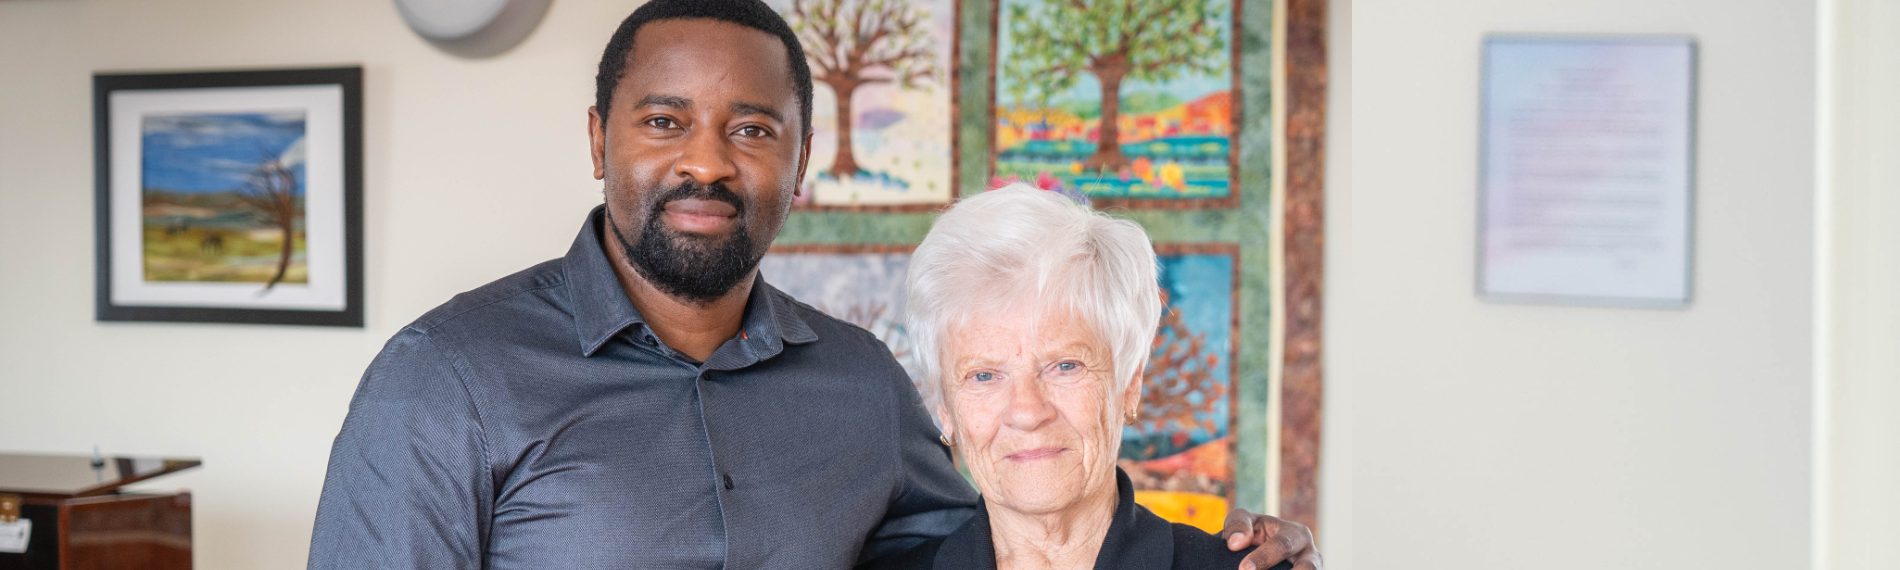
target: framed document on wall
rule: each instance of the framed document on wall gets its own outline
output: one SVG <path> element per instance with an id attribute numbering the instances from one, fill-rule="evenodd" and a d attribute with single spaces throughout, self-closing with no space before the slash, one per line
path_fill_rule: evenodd
<path id="1" fill-rule="evenodd" d="M 1491 36 L 1483 44 L 1480 198 L 1477 291 L 1484 300 L 1645 307 L 1684 307 L 1691 301 L 1696 47 L 1692 38 L 1677 36 Z"/>
<path id="2" fill-rule="evenodd" d="M 97 320 L 105 321 L 217 322 L 361 327 L 363 323 L 361 68 L 143 74 L 100 74 L 94 76 L 97 266 Z"/>

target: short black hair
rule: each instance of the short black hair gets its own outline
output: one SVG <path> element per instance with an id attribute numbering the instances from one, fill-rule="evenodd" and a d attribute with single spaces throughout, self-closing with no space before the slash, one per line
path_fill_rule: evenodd
<path id="1" fill-rule="evenodd" d="M 596 106 L 604 130 L 614 92 L 624 74 L 637 31 L 646 24 L 654 21 L 673 19 L 710 19 L 727 22 L 762 31 L 777 37 L 784 44 L 789 60 L 793 83 L 798 97 L 803 134 L 811 133 L 813 86 L 810 69 L 800 41 L 785 19 L 761 0 L 652 0 L 638 8 L 622 22 L 606 46 L 596 76 Z"/>

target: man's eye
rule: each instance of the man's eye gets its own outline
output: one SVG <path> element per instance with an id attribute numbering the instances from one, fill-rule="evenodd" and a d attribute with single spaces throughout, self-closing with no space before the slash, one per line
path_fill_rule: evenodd
<path id="1" fill-rule="evenodd" d="M 677 125 L 672 119 L 660 117 L 647 120 L 647 124 L 656 128 L 665 129 L 675 128 Z"/>
<path id="2" fill-rule="evenodd" d="M 1079 368 L 1079 364 L 1072 362 L 1062 362 L 1057 365 L 1057 369 L 1061 371 L 1073 371 Z"/>
<path id="3" fill-rule="evenodd" d="M 746 126 L 739 129 L 739 134 L 746 137 L 760 137 L 769 136 L 770 132 L 760 126 Z"/>
<path id="4" fill-rule="evenodd" d="M 979 372 L 972 375 L 973 379 L 979 382 L 988 382 L 994 379 L 994 373 L 990 372 Z"/>

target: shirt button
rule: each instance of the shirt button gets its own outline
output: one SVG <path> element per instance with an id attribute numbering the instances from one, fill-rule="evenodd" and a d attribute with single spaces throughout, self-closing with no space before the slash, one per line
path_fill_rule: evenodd
<path id="1" fill-rule="evenodd" d="M 734 484 L 730 474 L 723 474 L 724 489 L 731 490 L 734 488 Z"/>

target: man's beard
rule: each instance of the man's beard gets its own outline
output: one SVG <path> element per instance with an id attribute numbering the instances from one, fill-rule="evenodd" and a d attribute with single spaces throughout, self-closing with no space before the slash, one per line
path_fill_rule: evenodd
<path id="1" fill-rule="evenodd" d="M 647 215 L 638 242 L 630 240 L 609 212 L 607 216 L 610 228 L 623 247 L 628 261 L 644 279 L 669 296 L 700 305 L 706 305 L 728 294 L 756 268 L 764 252 L 755 247 L 747 230 L 747 211 L 741 198 L 722 184 L 703 185 L 695 181 L 686 181 L 662 192 L 647 205 Z M 732 233 L 721 243 L 710 237 L 673 230 L 661 220 L 666 203 L 689 198 L 720 201 L 732 205 L 736 211 Z"/>

